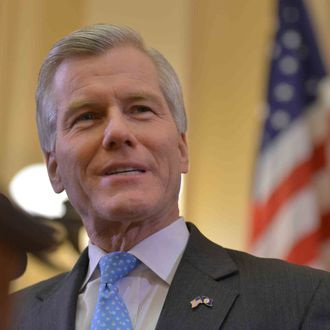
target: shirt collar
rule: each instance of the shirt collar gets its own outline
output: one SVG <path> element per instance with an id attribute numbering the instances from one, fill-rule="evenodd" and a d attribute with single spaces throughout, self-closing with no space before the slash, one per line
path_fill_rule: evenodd
<path id="1" fill-rule="evenodd" d="M 180 261 L 189 237 L 189 232 L 183 218 L 180 218 L 166 227 L 143 240 L 133 247 L 129 252 L 138 258 L 144 264 L 156 274 L 170 285 L 175 272 Z"/>
<path id="2" fill-rule="evenodd" d="M 189 237 L 189 232 L 185 223 L 184 219 L 181 217 L 169 225 L 140 242 L 128 251 L 140 260 L 145 265 L 167 283 L 171 284 L 175 272 L 180 261 Z M 89 268 L 84 282 L 82 288 L 92 279 L 98 276 L 97 268 L 100 258 L 106 254 L 106 252 L 90 242 L 88 246 L 89 262 Z"/>

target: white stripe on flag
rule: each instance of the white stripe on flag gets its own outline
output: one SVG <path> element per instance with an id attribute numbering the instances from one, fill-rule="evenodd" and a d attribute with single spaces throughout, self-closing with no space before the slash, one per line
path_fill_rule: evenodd
<path id="1" fill-rule="evenodd" d="M 253 249 L 253 253 L 259 256 L 270 256 L 277 258 L 285 258 L 288 254 L 292 247 L 293 242 L 297 242 L 307 234 L 311 233 L 318 228 L 320 215 L 316 199 L 315 192 L 309 187 L 305 187 L 307 188 L 294 195 L 292 199 L 287 201 L 279 211 L 264 233 L 260 236 L 259 240 L 254 243 Z"/>

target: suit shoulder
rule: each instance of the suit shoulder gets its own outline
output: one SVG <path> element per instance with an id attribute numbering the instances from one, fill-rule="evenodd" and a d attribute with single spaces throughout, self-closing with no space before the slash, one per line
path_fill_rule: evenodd
<path id="1" fill-rule="evenodd" d="M 29 299 L 30 298 L 35 297 L 36 293 L 46 291 L 51 291 L 55 289 L 56 289 L 57 285 L 63 280 L 67 273 L 62 273 L 53 277 L 42 281 L 27 287 L 12 293 L 11 296 L 10 294 L 12 300 L 24 301 Z"/>
<path id="2" fill-rule="evenodd" d="M 318 281 L 322 279 L 330 284 L 330 273 L 325 271 L 312 268 L 311 267 L 293 264 L 282 260 L 271 258 L 263 258 L 252 255 L 245 252 L 228 249 L 225 249 L 235 263 L 240 271 L 241 275 L 247 274 L 256 278 L 264 278 L 268 280 L 274 278 L 288 278 L 293 280 L 302 279 L 300 280 Z"/>
<path id="3" fill-rule="evenodd" d="M 185 256 L 195 264 L 199 264 L 201 260 L 208 260 L 212 270 L 220 265 L 213 265 L 218 262 L 221 263 L 221 274 L 225 266 L 226 272 L 232 273 L 238 271 L 242 279 L 250 279 L 252 283 L 267 281 L 276 281 L 290 282 L 290 279 L 295 280 L 299 279 L 318 282 L 322 279 L 326 282 L 330 283 L 330 273 L 320 270 L 313 269 L 309 267 L 293 264 L 277 259 L 258 257 L 245 252 L 222 247 L 204 236 L 193 223 L 187 223 L 191 235 L 186 250 Z M 204 261 L 201 268 L 205 267 Z"/>

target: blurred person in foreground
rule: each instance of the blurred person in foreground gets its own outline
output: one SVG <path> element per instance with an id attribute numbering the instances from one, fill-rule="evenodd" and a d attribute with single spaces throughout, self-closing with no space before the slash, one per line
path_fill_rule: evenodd
<path id="1" fill-rule="evenodd" d="M 226 249 L 213 243 L 201 234 L 196 227 L 179 216 L 178 201 L 181 174 L 188 172 L 188 151 L 186 139 L 186 118 L 180 84 L 172 67 L 158 51 L 146 47 L 138 34 L 132 29 L 110 25 L 95 25 L 72 33 L 62 39 L 52 48 L 41 69 L 37 91 L 37 120 L 40 140 L 52 185 L 57 194 L 65 190 L 73 206 L 81 216 L 90 240 L 88 248 L 84 251 L 72 271 L 33 286 L 15 294 L 16 309 L 12 329 L 91 329 L 114 328 L 106 323 L 116 312 L 117 307 L 111 307 L 111 295 L 116 295 L 113 306 L 119 301 L 129 317 L 125 322 L 120 319 L 112 321 L 116 329 L 291 329 L 330 329 L 330 277 L 328 273 L 269 259 L 260 259 L 242 252 Z M 102 265 L 107 256 L 124 255 L 134 258 L 135 268 L 113 285 L 103 279 L 108 272 L 117 272 L 116 266 Z M 110 305 L 100 314 L 102 299 L 109 299 Z M 102 290 L 110 290 L 106 298 Z"/>
<path id="2" fill-rule="evenodd" d="M 36 254 L 54 249 L 58 245 L 59 241 L 55 229 L 31 217 L 13 206 L 9 200 L 4 194 L 0 193 L 0 282 L 0 330 L 7 329 L 9 316 L 9 311 L 8 294 L 10 282 L 23 274 L 27 264 L 27 252 L 38 253 Z"/>

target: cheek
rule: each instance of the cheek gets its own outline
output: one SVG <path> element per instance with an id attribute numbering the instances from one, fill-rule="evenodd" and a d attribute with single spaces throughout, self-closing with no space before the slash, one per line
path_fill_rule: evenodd
<path id="1" fill-rule="evenodd" d="M 177 178 L 181 173 L 181 169 L 180 154 L 178 146 L 178 141 L 175 139 L 167 139 L 166 143 L 159 144 L 159 145 L 156 151 L 159 164 L 157 165 L 162 169 L 163 175 L 165 175 L 168 181 L 170 182 L 177 179 Z"/>
<path id="2" fill-rule="evenodd" d="M 73 179 L 82 174 L 80 174 L 85 167 L 86 161 L 88 156 L 86 152 L 87 148 L 86 149 L 75 147 L 71 147 L 67 144 L 63 143 L 62 146 L 66 146 L 65 150 L 63 148 L 57 152 L 58 156 L 58 160 L 60 174 L 66 184 L 71 183 L 69 182 L 74 182 Z"/>
<path id="3" fill-rule="evenodd" d="M 69 153 L 67 149 L 66 152 L 61 152 L 61 161 L 59 165 L 59 169 L 63 185 L 71 203 L 81 216 L 83 215 L 88 204 L 88 196 L 87 191 L 89 190 L 86 184 L 87 182 L 84 175 L 85 171 L 85 164 L 83 155 L 81 153 L 77 153 L 77 149 L 71 149 Z"/>

